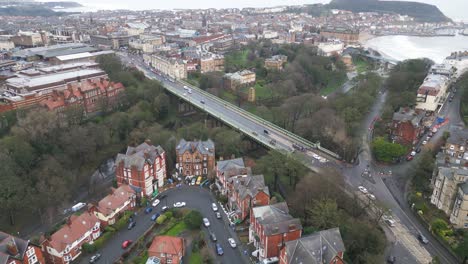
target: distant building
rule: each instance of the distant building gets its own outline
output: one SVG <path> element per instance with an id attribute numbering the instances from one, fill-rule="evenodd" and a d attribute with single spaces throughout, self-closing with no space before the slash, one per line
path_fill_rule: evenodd
<path id="1" fill-rule="evenodd" d="M 154 236 L 152 243 L 148 249 L 148 256 L 152 258 L 157 258 L 161 264 L 178 264 L 182 263 L 182 259 L 185 254 L 185 244 L 184 239 L 180 237 L 166 236 Z"/>
<path id="2" fill-rule="evenodd" d="M 279 203 L 270 205 L 255 207 L 251 209 L 250 217 L 249 236 L 249 242 L 252 242 L 256 249 L 255 252 L 260 261 L 266 258 L 279 257 L 281 248 L 284 247 L 286 242 L 296 240 L 301 237 L 302 227 L 300 220 L 297 218 L 293 218 L 289 213 L 288 207 L 286 202 Z"/>
<path id="3" fill-rule="evenodd" d="M 433 192 L 431 198 L 431 203 L 435 205 L 439 209 L 443 211 L 448 215 L 450 215 L 452 211 L 455 199 L 459 184 L 462 184 L 468 181 L 468 170 L 466 169 L 451 168 L 445 167 L 439 167 L 437 175 L 435 178 Z"/>
<path id="4" fill-rule="evenodd" d="M 423 124 L 423 119 L 426 113 L 422 112 L 418 113 L 412 109 L 405 107 L 403 107 L 393 114 L 391 129 L 391 135 L 393 139 L 397 142 L 401 144 L 408 145 L 412 145 L 416 144 L 425 131 L 425 128 Z"/>
<path id="5" fill-rule="evenodd" d="M 152 145 L 150 141 L 147 141 L 136 147 L 128 147 L 125 154 L 118 154 L 116 158 L 116 176 L 118 187 L 127 184 L 133 188 L 139 196 L 145 196 L 150 197 L 158 195 L 158 188 L 163 186 L 164 182 L 166 179 L 166 154 L 162 147 Z"/>
<path id="6" fill-rule="evenodd" d="M 278 70 L 278 71 L 283 69 L 283 65 L 287 62 L 287 56 L 283 55 L 275 55 L 270 58 L 266 59 L 265 58 L 264 67 L 270 70 Z"/>
<path id="7" fill-rule="evenodd" d="M 211 47 L 211 51 L 222 54 L 227 52 L 233 49 L 234 47 L 234 39 L 231 37 L 225 37 L 225 38 L 215 41 Z"/>
<path id="8" fill-rule="evenodd" d="M 320 231 L 300 238 L 292 241 L 286 242 L 284 247 L 281 250 L 279 264 L 344 264 L 344 255 L 345 247 L 340 232 L 338 228 L 331 229 Z"/>
<path id="9" fill-rule="evenodd" d="M 269 205 L 270 201 L 270 195 L 268 186 L 265 185 L 264 176 L 262 175 L 255 175 L 251 176 L 249 175 L 245 177 L 232 177 L 228 179 L 228 201 L 227 205 L 231 211 L 235 212 L 234 219 L 238 221 L 242 221 L 246 219 L 250 212 L 253 207 Z"/>
<path id="10" fill-rule="evenodd" d="M 234 91 L 241 87 L 245 87 L 254 84 L 256 80 L 256 76 L 255 72 L 248 70 L 243 70 L 238 72 L 225 74 L 223 80 L 224 88 L 234 90 Z"/>
<path id="11" fill-rule="evenodd" d="M 49 237 L 44 238 L 41 243 L 43 249 L 45 253 L 47 263 L 69 264 L 80 256 L 82 252 L 82 245 L 85 243 L 93 244 L 95 240 L 101 235 L 100 227 L 101 227 L 99 219 L 93 214 L 89 212 L 85 212 L 80 215 L 72 215 L 67 221 L 65 225 L 55 232 Z"/>
<path id="12" fill-rule="evenodd" d="M 221 160 L 216 163 L 216 182 L 220 191 L 224 194 L 226 194 L 228 187 L 228 180 L 232 177 L 237 178 L 246 177 L 251 174 L 251 168 L 245 167 L 244 162 L 242 158 L 238 158 L 234 159 L 226 160 Z"/>
<path id="13" fill-rule="evenodd" d="M 206 141 L 186 141 L 183 139 L 181 139 L 176 147 L 176 167 L 179 174 L 185 176 L 207 176 L 210 171 L 214 171 L 215 163 L 215 146 L 213 141 L 209 139 Z"/>
<path id="14" fill-rule="evenodd" d="M 15 44 L 14 43 L 11 39 L 13 37 L 10 35 L 0 35 L 0 51 L 7 51 L 11 50 L 15 48 Z"/>
<path id="15" fill-rule="evenodd" d="M 125 24 L 124 28 L 128 33 L 128 35 L 137 35 L 141 34 L 145 32 L 145 29 L 149 28 L 149 25 L 145 23 L 138 22 L 129 22 Z"/>
<path id="16" fill-rule="evenodd" d="M 11 40 L 15 45 L 17 47 L 29 48 L 33 47 L 42 46 L 46 43 L 44 43 L 44 35 L 38 32 L 24 32 L 20 31 L 17 35 L 11 37 Z"/>
<path id="17" fill-rule="evenodd" d="M 45 47 L 39 47 L 24 49 L 15 52 L 11 55 L 12 59 L 18 60 L 33 61 L 41 60 L 44 61 L 48 61 L 59 56 L 63 56 L 76 54 L 88 52 L 96 52 L 96 49 L 86 44 L 80 43 L 70 43 L 66 44 L 62 44 L 52 45 Z"/>
<path id="18" fill-rule="evenodd" d="M 144 58 L 145 62 L 146 62 L 157 71 L 170 77 L 177 80 L 182 79 L 187 79 L 187 72 L 186 63 L 179 59 L 171 58 L 167 58 L 162 56 L 156 55 L 145 55 Z"/>
<path id="19" fill-rule="evenodd" d="M 328 39 L 338 39 L 345 43 L 346 45 L 358 43 L 359 39 L 359 30 L 337 27 L 325 27 L 327 28 L 323 28 L 320 32 L 320 36 L 321 36 Z"/>
<path id="20" fill-rule="evenodd" d="M 212 55 L 214 56 L 202 57 L 200 60 L 200 69 L 201 73 L 204 73 L 218 71 L 224 71 L 224 62 L 225 64 L 224 56 L 220 55 Z"/>
<path id="21" fill-rule="evenodd" d="M 335 41 L 324 42 L 318 43 L 317 48 L 318 46 L 318 55 L 323 56 L 327 56 L 327 57 L 335 55 L 340 55 L 343 51 L 344 47 L 344 43 L 342 41 L 338 41 L 334 40 Z"/>
<path id="22" fill-rule="evenodd" d="M 111 189 L 111 193 L 102 199 L 94 206 L 90 209 L 96 216 L 101 222 L 102 227 L 109 225 L 113 225 L 124 212 L 128 210 L 133 210 L 136 206 L 136 195 L 134 190 L 128 185 L 123 184 L 116 189 L 114 188 Z"/>
<path id="23" fill-rule="evenodd" d="M 44 264 L 46 263 L 40 246 L 18 237 L 10 235 L 6 233 L 0 231 L 0 263 L 5 264 Z"/>
<path id="24" fill-rule="evenodd" d="M 135 36 L 126 34 L 119 33 L 121 34 L 101 35 L 91 35 L 90 38 L 90 43 L 95 47 L 101 49 L 119 49 L 122 47 L 128 47 L 129 45 L 130 39 L 134 37 Z"/>
<path id="25" fill-rule="evenodd" d="M 436 112 L 438 108 L 444 104 L 446 97 L 448 88 L 450 83 L 450 79 L 446 76 L 442 75 L 429 74 L 425 79 L 423 83 L 419 88 L 417 92 L 417 102 L 416 109 L 431 112 Z"/>

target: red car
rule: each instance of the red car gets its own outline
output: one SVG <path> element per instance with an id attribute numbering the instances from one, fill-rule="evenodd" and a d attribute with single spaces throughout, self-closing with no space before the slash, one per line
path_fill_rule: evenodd
<path id="1" fill-rule="evenodd" d="M 407 156 L 406 160 L 409 161 L 413 160 L 414 156 L 410 155 L 408 156 Z"/>
<path id="2" fill-rule="evenodd" d="M 130 245 L 131 245 L 133 241 L 131 240 L 125 240 L 122 244 L 122 248 L 125 249 Z"/>

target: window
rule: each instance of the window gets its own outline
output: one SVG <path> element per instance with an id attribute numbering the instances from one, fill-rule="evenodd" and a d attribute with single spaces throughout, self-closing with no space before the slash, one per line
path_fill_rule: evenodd
<path id="1" fill-rule="evenodd" d="M 35 254 L 35 252 L 34 248 L 30 246 L 27 251 L 26 253 L 27 257 L 31 257 L 30 256 Z"/>
<path id="2" fill-rule="evenodd" d="M 205 167 L 203 170 L 203 174 L 207 174 L 207 169 Z"/>
<path id="3" fill-rule="evenodd" d="M 165 254 L 163 253 L 161 253 L 161 257 L 165 257 Z"/>
<path id="4" fill-rule="evenodd" d="M 34 264 L 38 262 L 37 256 L 35 255 L 34 255 L 28 258 L 28 260 L 29 264 Z"/>

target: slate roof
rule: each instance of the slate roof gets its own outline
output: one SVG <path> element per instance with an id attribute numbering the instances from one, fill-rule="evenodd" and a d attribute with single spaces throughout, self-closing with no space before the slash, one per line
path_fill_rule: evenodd
<path id="1" fill-rule="evenodd" d="M 339 228 L 331 228 L 333 229 L 324 230 L 296 240 L 286 242 L 285 248 L 287 255 L 287 263 L 294 264 L 315 264 L 330 263 L 336 257 L 339 252 L 344 252 L 345 250 L 344 244 L 340 233 Z"/>
<path id="2" fill-rule="evenodd" d="M 464 183 L 459 186 L 462 191 L 464 194 L 464 195 L 468 195 L 468 182 L 466 182 Z"/>
<path id="3" fill-rule="evenodd" d="M 139 170 L 142 170 L 145 163 L 145 161 L 151 164 L 155 161 L 156 157 L 162 155 L 164 152 L 163 148 L 160 146 L 149 145 L 149 144 L 145 142 L 136 147 L 128 147 L 125 154 L 118 154 L 116 158 L 116 165 L 123 161 L 124 163 L 124 167 L 129 169 L 134 166 Z M 146 159 L 145 154 L 148 154 Z"/>
<path id="4" fill-rule="evenodd" d="M 413 109 L 407 109 L 403 107 L 399 109 L 399 111 L 394 113 L 393 116 L 393 121 L 404 122 L 410 121 L 411 122 L 413 126 L 418 126 L 421 122 L 424 116 L 424 113 L 417 114 Z"/>
<path id="5" fill-rule="evenodd" d="M 29 243 L 29 241 L 22 239 L 0 231 L 0 264 L 3 264 L 8 262 L 10 257 L 23 260 L 24 255 L 28 247 Z M 18 254 L 14 256 L 8 251 L 8 245 L 11 244 L 15 245 L 18 251 Z"/>
<path id="6" fill-rule="evenodd" d="M 261 191 L 265 192 L 268 196 L 269 194 L 270 196 L 268 186 L 265 185 L 264 176 L 262 175 L 255 175 L 253 176 L 248 176 L 244 178 L 239 178 L 233 179 L 234 185 L 234 190 L 236 190 L 239 194 L 240 199 L 242 200 L 249 196 L 253 198 L 254 197 Z"/>
<path id="7" fill-rule="evenodd" d="M 183 139 L 182 138 L 176 148 L 176 151 L 180 154 L 184 153 L 188 150 L 191 154 L 192 153 L 196 152 L 198 149 L 198 152 L 204 155 L 213 156 L 215 155 L 215 148 L 214 143 L 210 138 L 206 141 L 187 141 Z"/>
<path id="8" fill-rule="evenodd" d="M 226 160 L 218 161 L 217 164 L 217 170 L 222 173 L 221 174 L 225 181 L 234 176 L 245 175 L 250 175 L 251 173 L 251 168 L 249 167 L 245 167 L 244 162 L 242 158 L 237 158 L 235 159 Z"/>
<path id="9" fill-rule="evenodd" d="M 446 142 L 449 144 L 458 145 L 465 146 L 468 140 L 468 130 L 454 130 L 456 131 L 451 131 L 450 136 Z"/>
<path id="10" fill-rule="evenodd" d="M 302 228 L 300 220 L 291 216 L 287 205 L 285 202 L 277 203 L 277 204 L 255 207 L 252 209 L 254 217 L 258 224 L 262 224 L 265 235 L 271 235 L 283 233 L 287 233 L 291 229 L 297 230 Z"/>

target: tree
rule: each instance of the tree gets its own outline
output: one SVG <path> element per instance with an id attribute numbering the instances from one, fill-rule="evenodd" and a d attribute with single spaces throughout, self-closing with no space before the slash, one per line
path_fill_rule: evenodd
<path id="1" fill-rule="evenodd" d="M 328 229 L 334 227 L 339 226 L 340 219 L 342 219 L 341 213 L 339 211 L 336 201 L 331 199 L 322 199 L 318 200 L 315 200 L 313 206 L 305 211 L 310 215 L 313 226 L 320 230 Z"/>
<path id="2" fill-rule="evenodd" d="M 387 141 L 382 137 L 377 137 L 372 143 L 372 150 L 377 160 L 385 162 L 391 162 L 395 160 L 395 159 L 404 155 L 407 151 L 407 149 L 403 146 L 399 144 L 395 143 L 391 143 Z"/>
<path id="3" fill-rule="evenodd" d="M 200 228 L 200 227 L 202 223 L 202 216 L 200 212 L 193 210 L 191 212 L 187 214 L 184 218 L 184 222 L 187 226 L 190 229 L 194 230 Z"/>

